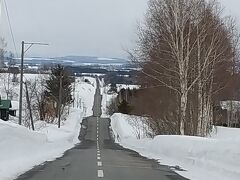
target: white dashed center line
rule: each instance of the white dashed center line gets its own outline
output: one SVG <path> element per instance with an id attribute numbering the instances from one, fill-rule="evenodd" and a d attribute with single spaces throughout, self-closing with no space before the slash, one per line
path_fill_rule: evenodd
<path id="1" fill-rule="evenodd" d="M 99 160 L 101 160 L 101 155 L 99 147 L 99 119 L 97 116 L 97 129 L 96 127 L 97 131 L 97 165 L 98 167 L 102 167 L 103 163 Z M 98 170 L 97 173 L 97 177 L 100 178 L 104 178 L 104 174 L 103 170 Z"/>
<path id="2" fill-rule="evenodd" d="M 101 167 L 102 166 L 102 162 L 100 161 L 97 162 L 98 167 Z"/>
<path id="3" fill-rule="evenodd" d="M 98 178 L 103 178 L 104 176 L 103 170 L 98 170 Z"/>

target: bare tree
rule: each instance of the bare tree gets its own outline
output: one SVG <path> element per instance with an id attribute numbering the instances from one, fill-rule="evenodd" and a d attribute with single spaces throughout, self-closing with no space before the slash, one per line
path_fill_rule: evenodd
<path id="1" fill-rule="evenodd" d="M 221 69 L 223 73 L 227 73 L 231 68 L 233 69 L 237 43 L 236 42 L 237 38 L 233 32 L 235 28 L 234 23 L 230 18 L 222 18 L 222 11 L 220 7 L 215 1 L 195 0 L 150 0 L 147 14 L 145 24 L 139 27 L 139 39 L 137 47 L 131 55 L 132 59 L 140 65 L 143 74 L 153 82 L 174 92 L 176 99 L 178 105 L 176 111 L 179 115 L 179 134 L 190 134 L 204 136 L 206 135 L 213 121 L 213 115 L 212 111 L 213 107 L 212 99 L 217 86 L 220 87 L 215 80 L 217 69 Z M 193 123 L 193 113 L 197 113 L 196 119 Z"/>
<path id="2" fill-rule="evenodd" d="M 11 77 L 11 73 L 13 73 L 13 71 L 11 70 L 15 69 L 12 67 L 15 65 L 14 54 L 10 52 L 10 54 L 8 58 L 7 57 L 8 63 L 8 71 L 7 78 L 4 78 L 4 88 L 6 93 L 7 99 L 11 99 L 13 98 L 14 90 L 14 81 L 11 80 L 13 80 L 15 75 L 13 74 L 13 77 Z"/>
<path id="3" fill-rule="evenodd" d="M 0 68 L 3 68 L 4 66 L 4 60 L 6 52 L 6 49 L 5 49 L 7 46 L 7 44 L 4 38 L 1 37 L 0 40 Z"/>

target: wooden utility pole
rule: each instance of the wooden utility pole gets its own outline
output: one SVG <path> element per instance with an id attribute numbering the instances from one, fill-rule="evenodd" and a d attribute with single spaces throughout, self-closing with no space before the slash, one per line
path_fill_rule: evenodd
<path id="1" fill-rule="evenodd" d="M 23 124 L 22 123 L 22 104 L 23 88 L 23 71 L 24 55 L 24 44 L 25 44 L 23 40 L 22 42 L 22 46 L 21 59 L 20 74 L 20 89 L 19 104 L 19 125 Z"/>
<path id="2" fill-rule="evenodd" d="M 76 101 L 75 97 L 76 85 L 76 72 L 74 75 L 74 82 L 73 95 L 73 106 L 75 109 L 75 102 L 76 104 L 75 100 Z"/>
<path id="3" fill-rule="evenodd" d="M 22 107 L 23 91 L 23 74 L 24 58 L 24 54 L 34 45 L 47 45 L 49 44 L 41 43 L 30 43 L 22 41 L 22 45 L 21 58 L 20 75 L 20 88 L 19 103 L 19 125 L 23 124 L 22 123 Z M 30 46 L 26 48 L 26 51 L 25 49 L 25 45 L 29 45 Z"/>
<path id="4" fill-rule="evenodd" d="M 35 129 L 33 119 L 31 105 L 29 95 L 27 84 L 25 81 L 26 95 L 26 99 L 29 112 L 30 116 L 31 124 L 33 132 Z"/>
<path id="5" fill-rule="evenodd" d="M 60 82 L 59 87 L 60 85 L 59 89 L 59 93 L 58 108 L 58 128 L 60 128 L 61 124 L 61 114 L 62 100 L 62 83 L 63 69 L 62 69 L 60 73 Z"/>

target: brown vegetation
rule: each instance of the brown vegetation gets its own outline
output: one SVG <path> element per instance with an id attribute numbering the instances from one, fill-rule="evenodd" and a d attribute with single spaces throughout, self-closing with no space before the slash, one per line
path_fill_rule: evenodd
<path id="1" fill-rule="evenodd" d="M 131 54 L 131 59 L 142 68 L 142 76 L 140 76 L 139 81 L 146 88 L 143 92 L 139 91 L 140 97 L 137 101 L 143 101 L 145 106 L 139 112 L 144 113 L 148 109 L 146 113 L 151 116 L 151 123 L 156 129 L 157 133 L 162 133 L 205 136 L 210 131 L 213 124 L 213 111 L 215 104 L 219 102 L 220 94 L 228 91 L 232 80 L 238 77 L 236 67 L 238 55 L 238 37 L 234 22 L 230 17 L 223 17 L 222 10 L 217 2 L 213 1 L 197 0 L 150 0 L 145 23 L 139 26 L 139 30 L 137 48 Z M 141 102 L 135 102 L 136 105 Z M 153 86 L 157 88 L 150 88 Z"/>

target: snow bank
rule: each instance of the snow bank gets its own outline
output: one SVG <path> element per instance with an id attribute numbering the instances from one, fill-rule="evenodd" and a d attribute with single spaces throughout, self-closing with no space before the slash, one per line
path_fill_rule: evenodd
<path id="1" fill-rule="evenodd" d="M 239 139 L 240 137 L 240 130 L 239 128 L 235 128 L 219 127 L 215 127 L 213 130 L 213 131 L 210 136 L 211 138 L 216 139 L 228 139 L 232 140 L 230 139 L 236 139 L 234 138 Z"/>
<path id="2" fill-rule="evenodd" d="M 146 120 L 145 118 L 131 115 L 132 116 L 119 113 L 115 113 L 112 117 L 111 115 L 111 125 L 112 129 L 118 140 L 131 138 L 134 137 L 134 139 L 141 139 L 149 137 L 148 133 L 150 132 L 147 125 L 145 124 Z"/>
<path id="3" fill-rule="evenodd" d="M 118 96 L 117 95 L 116 93 L 112 94 L 108 94 L 108 90 L 110 89 L 110 85 L 105 86 L 104 81 L 104 80 L 103 78 L 101 82 L 100 80 L 100 89 L 102 97 L 102 103 L 101 101 L 102 108 L 101 106 L 102 113 L 101 117 L 104 118 L 109 118 L 109 115 L 107 113 L 107 108 L 111 102 L 112 99 Z"/>
<path id="4" fill-rule="evenodd" d="M 83 79 L 81 78 L 77 78 L 76 80 L 75 89 L 76 89 L 74 94 L 75 96 L 75 106 L 82 108 L 84 112 L 84 117 L 87 117 L 93 115 L 93 111 L 92 109 L 94 102 L 94 96 L 96 89 L 96 80 L 95 78 L 87 77 L 83 77 L 85 78 Z M 89 79 L 88 80 L 91 82 L 89 83 L 84 82 L 84 79 Z"/>
<path id="5" fill-rule="evenodd" d="M 17 125 L 13 123 L 0 121 L 0 180 L 9 180 L 14 178 L 21 174 L 30 169 L 34 166 L 56 158 L 62 156 L 65 151 L 73 147 L 76 143 L 80 142 L 77 139 L 79 133 L 80 127 L 80 123 L 82 119 L 79 109 L 71 109 L 71 114 L 63 125 L 62 129 L 58 129 L 56 125 L 47 124 L 39 130 L 35 132 L 31 131 L 25 127 Z M 40 123 L 36 123 L 37 126 Z"/>
<path id="6" fill-rule="evenodd" d="M 187 171 L 179 171 L 178 173 L 193 180 L 217 180 L 221 179 L 228 180 L 239 180 L 240 176 L 240 129 L 223 128 L 217 127 L 217 133 L 212 135 L 212 137 L 206 138 L 183 136 L 157 136 L 153 139 L 142 137 L 138 139 L 130 122 L 132 117 L 130 116 L 119 114 L 114 114 L 111 118 L 111 123 L 113 131 L 116 137 L 116 141 L 125 147 L 134 150 L 147 157 L 157 159 L 162 164 L 173 166 L 179 166 Z M 139 123 L 142 123 L 141 118 Z"/>

